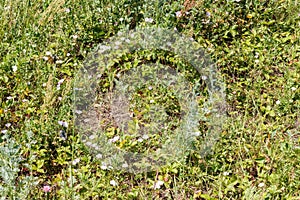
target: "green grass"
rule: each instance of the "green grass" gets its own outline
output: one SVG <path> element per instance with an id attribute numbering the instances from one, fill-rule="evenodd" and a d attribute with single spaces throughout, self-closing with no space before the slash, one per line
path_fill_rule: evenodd
<path id="1" fill-rule="evenodd" d="M 125 0 L 81 1 L 77 0 L 11 1 L 5 0 L 0 3 L 0 178 L 0 199 L 250 199 L 300 199 L 300 62 L 300 6 L 298 0 L 272 1 L 243 0 L 239 1 L 133 1 Z M 193 38 L 210 54 L 226 84 L 227 119 L 212 154 L 202 157 L 196 149 L 202 145 L 203 137 L 209 126 L 205 118 L 199 120 L 199 130 L 201 134 L 193 144 L 195 148 L 187 152 L 181 160 L 168 163 L 155 171 L 140 173 L 132 173 L 106 168 L 100 159 L 83 142 L 74 123 L 73 105 L 74 101 L 73 85 L 77 73 L 84 65 L 84 61 L 97 45 L 116 35 L 121 30 L 149 26 L 176 29 L 181 33 Z M 115 144 L 122 149 L 137 152 L 154 151 L 172 136 L 181 119 L 179 113 L 180 108 L 178 94 L 155 82 L 140 87 L 130 100 L 130 111 L 134 117 L 131 131 L 124 132 L 116 125 L 111 116 L 104 116 L 102 124 L 109 140 L 117 136 L 121 137 Z M 99 85 L 98 100 L 113 91 L 118 73 L 125 74 L 129 69 L 149 63 L 160 63 L 180 71 L 189 83 L 189 87 L 195 87 L 199 96 L 197 101 L 201 107 L 208 96 L 206 85 L 186 61 L 169 52 L 146 50 L 125 55 L 109 67 Z M 167 131 L 159 131 L 151 126 L 155 133 L 143 141 L 138 141 L 139 137 L 134 135 L 136 128 L 148 123 L 151 116 L 151 105 L 162 105 L 167 112 Z M 164 181 L 160 188 L 155 189 L 154 185 L 159 181 Z M 43 191 L 43 186 L 50 186 L 51 190 L 47 192 Z M 68 122 L 68 126 L 61 126 L 58 121 Z M 182 17 L 176 17 L 176 12 L 182 10 Z M 153 23 L 146 22 L 145 18 L 153 18 Z M 109 105 L 105 103 L 105 109 L 109 109 Z"/>

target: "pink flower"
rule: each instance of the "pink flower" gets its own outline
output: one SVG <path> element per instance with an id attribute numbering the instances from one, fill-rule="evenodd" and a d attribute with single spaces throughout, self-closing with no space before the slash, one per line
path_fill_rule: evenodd
<path id="1" fill-rule="evenodd" d="M 180 11 L 178 11 L 175 13 L 177 18 L 183 17 L 182 16 L 182 12 Z"/>
<path id="2" fill-rule="evenodd" d="M 41 189 L 45 192 L 50 192 L 51 191 L 51 187 L 47 185 L 46 185 Z"/>

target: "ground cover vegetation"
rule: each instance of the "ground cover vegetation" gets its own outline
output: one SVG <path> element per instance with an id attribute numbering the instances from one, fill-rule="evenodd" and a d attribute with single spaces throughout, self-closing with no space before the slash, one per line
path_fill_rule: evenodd
<path id="1" fill-rule="evenodd" d="M 182 0 L 178 1 L 168 0 L 155 1 L 141 0 L 14 0 L 3 0 L 0 4 L 0 167 L 0 199 L 263 199 L 300 199 L 300 62 L 300 6 L 298 0 L 206 0 Z M 156 171 L 134 174 L 112 169 L 102 163 L 100 158 L 91 153 L 74 127 L 73 98 L 74 78 L 88 56 L 98 44 L 117 34 L 120 30 L 137 28 L 138 27 L 161 27 L 176 30 L 198 42 L 212 58 L 221 74 L 226 85 L 226 108 L 227 118 L 212 154 L 203 157 L 193 150 L 187 152 L 182 162 L 171 162 Z M 167 134 L 172 135 L 173 127 L 178 127 L 180 107 L 174 93 L 152 82 L 133 94 L 131 108 L 137 124 L 147 123 L 149 99 L 155 99 L 157 103 L 165 106 L 170 124 Z M 198 84 L 204 98 L 199 98 L 199 105 L 207 98 L 206 86 L 193 71 L 188 63 L 169 52 L 145 50 L 127 55 L 113 65 L 114 69 L 129 69 L 150 62 L 156 62 L 182 69 L 184 75 L 191 85 Z M 155 134 L 141 139 L 129 134 L 122 134 L 108 117 L 106 134 L 109 139 L 115 139 L 115 145 L 123 149 L 136 152 L 153 151 L 167 139 L 166 135 Z M 108 77 L 102 80 L 99 94 L 107 92 L 113 85 L 112 78 L 116 77 L 116 70 L 106 71 Z M 204 134 L 209 125 L 204 120 L 199 123 L 199 132 Z M 194 145 L 201 145 L 201 133 Z"/>

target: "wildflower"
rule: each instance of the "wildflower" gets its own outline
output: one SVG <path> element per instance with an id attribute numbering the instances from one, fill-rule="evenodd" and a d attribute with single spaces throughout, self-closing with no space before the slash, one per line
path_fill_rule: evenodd
<path id="1" fill-rule="evenodd" d="M 150 23 L 154 22 L 153 21 L 153 19 L 151 18 L 145 18 L 145 22 Z"/>
<path id="2" fill-rule="evenodd" d="M 118 136 L 113 137 L 115 138 L 109 139 L 110 140 L 108 141 L 113 143 L 119 140 L 120 137 Z"/>
<path id="3" fill-rule="evenodd" d="M 281 103 L 280 100 L 277 100 L 276 103 L 278 105 Z"/>
<path id="4" fill-rule="evenodd" d="M 45 56 L 44 55 L 43 60 L 48 61 L 49 59 L 49 57 Z"/>
<path id="5" fill-rule="evenodd" d="M 65 10 L 66 13 L 69 13 L 70 11 L 69 7 L 68 9 L 67 7 Z"/>
<path id="6" fill-rule="evenodd" d="M 182 12 L 180 11 L 178 11 L 175 13 L 177 18 L 180 18 L 182 16 Z"/>
<path id="7" fill-rule="evenodd" d="M 6 100 L 10 100 L 14 98 L 10 96 L 6 98 L 8 99 Z"/>
<path id="8" fill-rule="evenodd" d="M 73 39 L 77 39 L 78 37 L 78 35 L 73 35 L 71 36 Z"/>
<path id="9" fill-rule="evenodd" d="M 123 169 L 124 168 L 127 168 L 129 166 L 127 165 L 129 164 L 126 163 L 122 164 Z"/>
<path id="10" fill-rule="evenodd" d="M 54 63 L 58 64 L 62 64 L 64 62 L 62 60 L 58 60 Z"/>
<path id="11" fill-rule="evenodd" d="M 86 142 L 87 147 L 88 146 L 92 146 L 92 143 L 88 141 L 89 142 Z"/>
<path id="12" fill-rule="evenodd" d="M 59 81 L 57 85 L 57 90 L 60 90 L 60 86 L 64 81 L 64 79 L 63 79 L 59 80 Z"/>
<path id="13" fill-rule="evenodd" d="M 259 60 L 257 59 L 253 62 L 258 63 L 259 63 Z"/>
<path id="14" fill-rule="evenodd" d="M 64 81 L 64 79 L 60 79 L 62 80 L 59 80 L 58 84 L 62 84 Z"/>
<path id="15" fill-rule="evenodd" d="M 148 89 L 151 90 L 153 89 L 152 86 L 149 86 Z"/>
<path id="16" fill-rule="evenodd" d="M 198 131 L 193 133 L 192 134 L 192 135 L 197 137 L 200 136 L 201 133 Z"/>
<path id="17" fill-rule="evenodd" d="M 97 154 L 96 157 L 97 159 L 101 159 L 103 157 L 102 154 Z"/>
<path id="18" fill-rule="evenodd" d="M 154 99 L 153 101 L 151 98 L 150 103 L 154 103 Z"/>
<path id="19" fill-rule="evenodd" d="M 62 97 L 58 97 L 58 100 L 61 101 L 62 99 Z"/>
<path id="20" fill-rule="evenodd" d="M 43 191 L 48 193 L 49 192 L 51 191 L 51 187 L 47 185 L 45 185 L 42 189 Z"/>
<path id="21" fill-rule="evenodd" d="M 122 44 L 121 43 L 120 41 L 116 41 L 115 44 L 116 45 L 118 46 Z"/>
<path id="22" fill-rule="evenodd" d="M 46 56 L 51 56 L 52 55 L 50 51 L 48 51 L 44 54 L 46 54 Z"/>
<path id="23" fill-rule="evenodd" d="M 292 87 L 291 90 L 294 91 L 296 90 L 296 87 Z"/>
<path id="24" fill-rule="evenodd" d="M 149 137 L 147 134 L 145 134 L 141 137 L 146 140 L 150 138 Z"/>
<path id="25" fill-rule="evenodd" d="M 157 181 L 154 185 L 154 189 L 160 189 L 160 188 L 164 183 L 165 182 L 158 180 L 160 181 Z"/>
<path id="26" fill-rule="evenodd" d="M 224 176 L 228 176 L 229 174 L 229 172 L 224 172 L 223 174 Z"/>
<path id="27" fill-rule="evenodd" d="M 18 71 L 17 70 L 17 66 L 13 65 L 15 66 L 12 66 L 13 73 L 14 72 Z"/>
<path id="28" fill-rule="evenodd" d="M 6 134 L 7 132 L 7 130 L 2 130 L 1 133 Z"/>
<path id="29" fill-rule="evenodd" d="M 136 141 L 141 142 L 143 142 L 143 140 L 144 139 L 140 138 Z"/>
<path id="30" fill-rule="evenodd" d="M 90 135 L 89 138 L 91 140 L 93 140 L 97 137 L 94 135 Z"/>
<path id="31" fill-rule="evenodd" d="M 71 164 L 75 165 L 79 163 L 80 162 L 80 158 L 77 158 L 71 162 L 73 163 Z"/>
<path id="32" fill-rule="evenodd" d="M 260 188 L 265 186 L 266 185 L 262 182 L 263 183 L 259 183 L 258 186 L 259 188 L 260 186 Z"/>
<path id="33" fill-rule="evenodd" d="M 81 114 L 83 112 L 80 110 L 75 110 L 76 115 L 77 114 Z"/>
<path id="34" fill-rule="evenodd" d="M 207 80 L 207 76 L 201 76 L 202 81 L 203 80 Z"/>
<path id="35" fill-rule="evenodd" d="M 206 14 L 207 17 L 210 17 L 211 15 L 211 13 L 207 11 Z"/>
<path id="36" fill-rule="evenodd" d="M 107 169 L 107 165 L 105 164 L 103 164 L 99 167 L 103 170 L 106 170 Z"/>
<path id="37" fill-rule="evenodd" d="M 110 183 L 110 185 L 115 186 L 117 186 L 117 182 L 115 180 L 111 180 Z"/>
<path id="38" fill-rule="evenodd" d="M 26 102 L 30 101 L 27 99 L 23 99 L 22 102 L 26 103 Z"/>
<path id="39" fill-rule="evenodd" d="M 69 57 L 71 54 L 69 53 L 65 54 Z"/>
<path id="40" fill-rule="evenodd" d="M 11 125 L 11 123 L 6 123 L 5 126 L 9 128 Z"/>
<path id="41" fill-rule="evenodd" d="M 68 123 L 64 121 L 58 121 L 58 124 L 66 128 L 68 128 Z"/>

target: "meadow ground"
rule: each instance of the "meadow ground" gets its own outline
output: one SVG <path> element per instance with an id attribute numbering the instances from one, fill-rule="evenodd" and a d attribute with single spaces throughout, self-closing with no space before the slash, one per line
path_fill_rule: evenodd
<path id="1" fill-rule="evenodd" d="M 14 0 L 3 0 L 0 4 L 0 187 L 0 199 L 250 199 L 300 199 L 300 55 L 300 6 L 297 0 L 276 0 L 264 1 L 254 0 L 200 1 L 190 0 L 171 1 L 95 0 Z M 192 145 L 176 159 L 153 171 L 134 173 L 114 169 L 104 164 L 100 154 L 94 153 L 82 139 L 74 120 L 74 97 L 77 73 L 85 64 L 98 45 L 117 35 L 121 30 L 134 30 L 148 27 L 175 30 L 198 43 L 212 59 L 225 85 L 226 102 L 225 111 L 227 117 L 219 134 L 219 138 L 208 156 L 204 157 L 198 152 L 211 125 L 208 119 L 213 115 L 209 112 L 191 123 L 197 124 L 197 136 Z M 112 60 L 100 80 L 95 98 L 101 103 L 103 133 L 115 146 L 127 151 L 144 153 L 156 151 L 166 144 L 182 121 L 181 112 L 185 106 L 178 102 L 186 96 L 176 89 L 172 91 L 159 83 L 159 79 L 137 87 L 132 93 L 129 109 L 133 118 L 125 134 L 114 119 L 121 111 L 122 101 L 114 107 L 103 101 L 105 94 L 110 95 L 116 89 L 117 81 L 135 80 L 125 72 L 152 63 L 159 63 L 178 71 L 188 82 L 186 86 L 195 89 L 199 108 L 203 108 L 204 102 L 209 99 L 209 87 L 204 77 L 196 73 L 189 62 L 173 52 L 145 49 L 128 53 Z M 135 133 L 138 129 L 155 127 L 149 119 L 165 117 L 167 129 L 156 128 L 151 134 L 138 137 Z M 161 105 L 165 108 L 164 115 L 154 115 L 151 109 Z M 114 115 L 104 114 L 115 109 Z M 145 67 L 144 74 L 152 69 Z M 122 79 L 119 74 L 130 77 Z"/>

